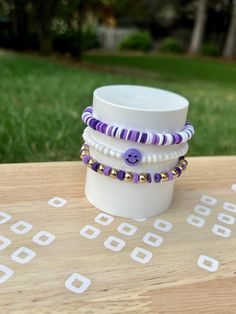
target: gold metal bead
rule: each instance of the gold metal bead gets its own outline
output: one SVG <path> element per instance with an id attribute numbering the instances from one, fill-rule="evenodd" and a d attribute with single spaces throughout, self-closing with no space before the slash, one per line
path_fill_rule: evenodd
<path id="1" fill-rule="evenodd" d="M 82 150 L 80 156 L 81 157 L 88 155 L 89 155 L 89 152 L 85 150 Z"/>
<path id="2" fill-rule="evenodd" d="M 172 173 L 174 178 L 177 178 L 179 174 L 178 173 L 176 169 L 174 167 L 171 171 Z"/>
<path id="3" fill-rule="evenodd" d="M 88 164 L 87 165 L 91 168 L 95 161 L 92 157 L 88 162 Z"/>
<path id="4" fill-rule="evenodd" d="M 104 172 L 105 166 L 102 164 L 100 164 L 97 170 L 98 173 L 102 174 Z"/>
<path id="5" fill-rule="evenodd" d="M 113 168 L 112 168 L 109 175 L 110 177 L 115 178 L 117 177 L 117 174 L 118 170 L 117 170 Z"/>
<path id="6" fill-rule="evenodd" d="M 128 182 L 132 182 L 133 180 L 133 173 L 129 172 L 126 172 L 124 177 L 124 181 Z"/>
<path id="7" fill-rule="evenodd" d="M 84 145 L 82 145 L 81 150 L 88 150 L 90 148 L 88 146 Z"/>
<path id="8" fill-rule="evenodd" d="M 139 182 L 142 183 L 146 183 L 147 181 L 147 174 L 143 173 L 139 174 Z"/>
<path id="9" fill-rule="evenodd" d="M 163 182 L 164 181 L 168 181 L 168 176 L 166 172 L 162 172 L 160 173 L 161 177 L 161 181 Z"/>

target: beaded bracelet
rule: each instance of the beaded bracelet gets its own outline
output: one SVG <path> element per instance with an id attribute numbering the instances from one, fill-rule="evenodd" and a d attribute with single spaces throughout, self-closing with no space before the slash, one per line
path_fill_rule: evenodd
<path id="1" fill-rule="evenodd" d="M 151 144 L 159 146 L 164 146 L 178 144 L 186 142 L 191 139 L 194 134 L 194 129 L 192 125 L 188 123 L 185 124 L 184 130 L 180 132 L 168 133 L 163 134 L 161 133 L 152 133 L 147 131 L 143 132 L 135 130 L 132 130 L 120 127 L 105 123 L 93 117 L 93 107 L 89 106 L 85 108 L 82 114 L 82 119 L 85 124 L 93 129 L 109 136 L 125 140 L 129 140 L 134 142 L 146 144 Z"/>
<path id="2" fill-rule="evenodd" d="M 149 162 L 149 164 L 167 160 L 175 159 L 181 156 L 186 154 L 188 150 L 188 143 L 183 143 L 181 147 L 177 147 L 175 151 L 167 152 L 161 153 L 163 152 L 155 153 L 141 152 L 140 150 L 132 148 L 129 149 L 124 152 L 121 151 L 104 144 L 95 138 L 92 133 L 93 132 L 88 126 L 83 133 L 83 138 L 86 143 L 97 151 L 111 157 L 124 160 L 124 162 L 130 166 L 136 166 L 141 163 L 144 164 Z M 134 159 L 137 162 L 133 163 Z"/>
<path id="3" fill-rule="evenodd" d="M 150 173 L 134 173 L 129 171 L 119 170 L 103 164 L 98 162 L 98 161 L 90 156 L 89 145 L 84 143 L 81 148 L 80 152 L 80 156 L 84 164 L 85 164 L 89 167 L 94 171 L 109 177 L 116 178 L 121 181 L 137 183 L 149 183 L 154 182 L 158 183 L 166 181 L 170 181 L 175 178 L 179 177 L 186 168 L 188 164 L 184 156 L 179 157 L 179 161 L 175 167 L 168 170 L 155 173 L 153 175 Z"/>

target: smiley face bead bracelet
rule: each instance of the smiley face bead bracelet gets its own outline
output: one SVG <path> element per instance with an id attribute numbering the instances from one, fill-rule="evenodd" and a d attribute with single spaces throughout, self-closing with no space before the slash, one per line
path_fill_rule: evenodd
<path id="1" fill-rule="evenodd" d="M 179 157 L 178 163 L 175 167 L 165 171 L 157 172 L 153 174 L 149 173 L 136 173 L 128 171 L 120 170 L 111 167 L 100 163 L 96 160 L 90 156 L 89 145 L 84 143 L 81 148 L 80 152 L 80 156 L 84 164 L 85 164 L 89 167 L 94 171 L 100 174 L 111 177 L 111 178 L 115 178 L 121 181 L 136 183 L 151 183 L 153 182 L 158 183 L 172 180 L 180 176 L 187 167 L 188 163 L 184 156 Z"/>
<path id="2" fill-rule="evenodd" d="M 145 132 L 124 128 L 120 126 L 111 125 L 101 121 L 93 116 L 93 108 L 90 106 L 86 107 L 82 114 L 82 119 L 85 124 L 89 127 L 105 135 L 124 140 L 132 141 L 137 143 L 157 145 L 158 146 L 164 146 L 177 144 L 184 143 L 191 139 L 194 134 L 194 130 L 193 126 L 189 123 L 185 123 L 184 129 L 180 132 L 168 133 L 162 134 L 164 133 L 154 133 L 146 131 Z"/>

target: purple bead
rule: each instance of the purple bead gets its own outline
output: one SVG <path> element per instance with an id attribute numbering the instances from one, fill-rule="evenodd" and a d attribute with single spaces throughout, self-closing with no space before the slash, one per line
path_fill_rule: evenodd
<path id="1" fill-rule="evenodd" d="M 82 159 L 83 163 L 87 164 L 91 158 L 91 156 L 87 155 L 85 157 L 84 155 Z"/>
<path id="2" fill-rule="evenodd" d="M 125 129 L 122 129 L 121 133 L 120 134 L 120 139 L 124 139 Z"/>
<path id="3" fill-rule="evenodd" d="M 104 175 L 109 176 L 111 169 L 111 167 L 107 166 L 105 166 L 104 171 Z"/>
<path id="4" fill-rule="evenodd" d="M 154 176 L 154 181 L 157 183 L 159 183 L 161 179 L 161 177 L 160 173 L 155 173 Z"/>
<path id="5" fill-rule="evenodd" d="M 150 183 L 152 182 L 151 174 L 149 173 L 147 173 L 147 182 Z"/>
<path id="6" fill-rule="evenodd" d="M 140 136 L 140 132 L 138 131 L 136 135 L 135 141 L 138 142 L 139 136 Z"/>
<path id="7" fill-rule="evenodd" d="M 142 154 L 139 150 L 134 148 L 130 148 L 123 154 L 123 158 L 125 163 L 130 166 L 137 166 L 142 160 Z"/>
<path id="8" fill-rule="evenodd" d="M 126 171 L 120 170 L 117 172 L 117 178 L 122 181 L 124 180 L 125 172 Z"/>
<path id="9" fill-rule="evenodd" d="M 83 111 L 91 113 L 92 115 L 93 109 L 90 105 L 89 107 L 88 107 Z"/>
<path id="10" fill-rule="evenodd" d="M 105 124 L 104 122 L 101 127 L 101 131 L 104 135 L 105 134 L 107 126 L 106 122 Z"/>
<path id="11" fill-rule="evenodd" d="M 123 139 L 126 139 L 127 133 L 128 133 L 128 129 L 124 129 L 124 134 Z"/>
<path id="12" fill-rule="evenodd" d="M 132 131 L 130 139 L 131 141 L 135 141 L 137 133 L 136 131 Z"/>
<path id="13" fill-rule="evenodd" d="M 141 143 L 145 143 L 147 139 L 147 133 L 143 133 L 140 140 Z"/>
<path id="14" fill-rule="evenodd" d="M 119 128 L 120 127 L 116 127 L 113 134 L 113 137 L 115 137 L 117 132 Z"/>
<path id="15" fill-rule="evenodd" d="M 128 140 L 130 140 L 132 135 L 132 130 L 128 130 Z"/>
<path id="16" fill-rule="evenodd" d="M 168 176 L 168 181 L 174 180 L 173 179 L 173 175 L 171 171 L 170 170 L 166 171 L 166 172 Z"/>
<path id="17" fill-rule="evenodd" d="M 163 134 L 163 140 L 162 145 L 165 145 L 167 141 L 167 138 L 165 134 Z"/>
<path id="18" fill-rule="evenodd" d="M 111 136 L 112 136 L 112 134 L 113 126 L 110 126 L 108 130 L 108 135 Z"/>
<path id="19" fill-rule="evenodd" d="M 92 166 L 92 170 L 96 171 L 97 173 L 97 170 L 100 164 L 99 162 L 94 162 Z"/>
<path id="20" fill-rule="evenodd" d="M 134 173 L 133 177 L 133 181 L 134 183 L 138 183 L 139 181 L 139 175 L 136 173 Z"/>
<path id="21" fill-rule="evenodd" d="M 175 168 L 178 173 L 178 177 L 181 175 L 182 171 L 179 167 L 176 166 Z"/>

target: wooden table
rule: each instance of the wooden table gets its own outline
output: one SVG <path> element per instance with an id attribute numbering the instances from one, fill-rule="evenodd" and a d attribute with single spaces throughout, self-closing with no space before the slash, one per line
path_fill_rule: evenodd
<path id="1" fill-rule="evenodd" d="M 0 188 L 0 211 L 11 216 L 11 219 L 0 217 L 5 223 L 0 224 L 0 235 L 13 242 L 0 252 L 0 264 L 7 267 L 15 273 L 0 286 L 0 313 L 156 313 L 236 313 L 236 228 L 233 220 L 236 215 L 232 204 L 236 204 L 236 168 L 236 157 L 203 157 L 201 158 L 189 158 L 189 169 L 176 183 L 174 200 L 170 209 L 159 217 L 141 221 L 129 219 L 116 218 L 108 225 L 101 225 L 93 220 L 100 212 L 89 204 L 84 195 L 85 167 L 79 162 L 67 162 L 1 165 Z M 84 293 L 76 293 L 66 288 L 65 283 L 73 273 L 83 275 L 90 284 Z M 129 256 L 135 247 L 141 247 L 153 254 L 151 260 L 146 265 L 136 261 Z M 119 251 L 113 251 L 105 247 L 104 243 L 110 235 L 125 241 L 126 246 Z M 42 246 L 32 240 L 41 230 L 49 232 L 56 237 L 49 245 Z M 26 247 L 36 254 L 29 263 L 19 264 L 19 256 L 14 252 L 21 247 Z M 159 247 L 153 247 L 143 241 L 143 236 L 150 231 L 165 239 Z M 91 225 L 102 231 L 95 239 L 89 239 L 81 236 L 80 231 L 87 225 Z M 134 235 L 130 236 L 119 233 L 116 228 L 122 223 L 128 223 L 138 228 Z M 157 218 L 172 224 L 171 230 L 167 232 L 156 229 L 153 225 Z M 212 233 L 214 224 L 223 226 L 231 231 L 230 236 L 226 237 Z M 198 266 L 198 260 L 201 255 L 213 258 L 215 263 L 206 262 L 208 271 Z M 67 201 L 62 207 L 52 207 L 48 203 L 55 195 Z M 186 222 L 190 214 L 201 218 L 195 224 L 205 223 L 202 227 L 196 227 Z M 194 211 L 195 205 L 202 205 L 210 210 L 197 206 L 204 213 L 199 214 Z M 21 220 L 29 224 L 21 228 L 14 224 Z M 27 253 L 20 255 L 20 261 L 26 261 Z M 233 224 L 224 223 L 219 221 L 223 217 Z M 42 237 L 40 242 L 45 244 L 47 237 Z M 210 201 L 211 205 L 205 204 L 203 200 Z M 227 203 L 232 203 L 229 211 L 227 207 Z M 78 280 L 74 285 L 80 289 Z M 3 275 L 0 270 L 0 280 Z"/>

